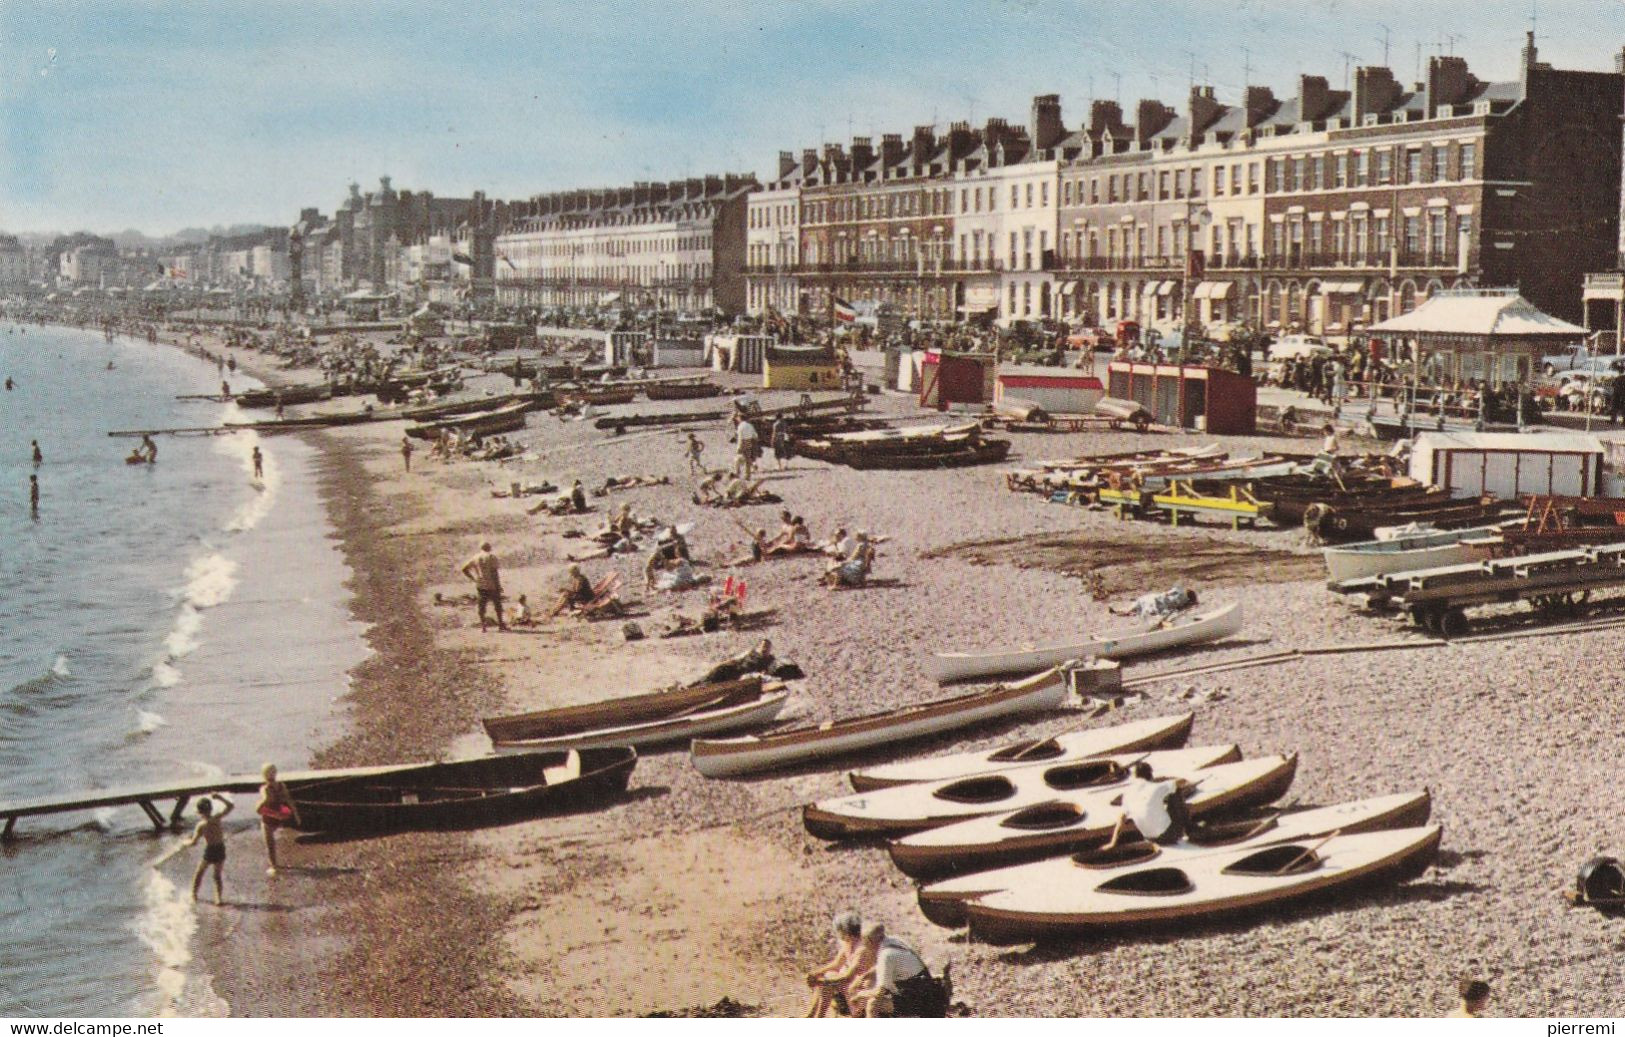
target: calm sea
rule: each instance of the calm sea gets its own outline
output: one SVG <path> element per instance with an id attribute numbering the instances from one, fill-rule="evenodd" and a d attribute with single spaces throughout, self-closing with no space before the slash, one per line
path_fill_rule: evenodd
<path id="1" fill-rule="evenodd" d="M 135 440 L 108 438 L 108 430 L 216 425 L 241 416 L 232 405 L 176 400 L 179 394 L 218 392 L 216 367 L 173 349 L 88 332 L 0 323 L 0 380 L 10 376 L 16 388 L 0 392 L 0 801 L 258 769 L 268 759 L 292 769 L 337 734 L 346 671 L 365 655 L 360 628 L 347 616 L 344 568 L 315 490 L 316 451 L 294 437 L 160 437 L 156 466 L 123 463 Z M 178 838 L 155 835 L 138 807 L 118 807 L 94 813 L 23 819 L 16 840 L 0 850 L 0 1015 L 216 1014 L 226 1010 L 192 953 L 197 912 L 186 888 L 192 857 L 155 869 L 149 865 Z M 265 454 L 265 478 L 254 482 L 249 455 L 256 442 Z M 42 504 L 34 516 L 28 502 L 28 475 L 38 474 Z M 246 799 L 227 823 L 234 831 L 253 825 Z M 34 438 L 45 455 L 38 469 L 30 461 Z M 234 388 L 253 385 L 245 376 L 230 376 Z"/>

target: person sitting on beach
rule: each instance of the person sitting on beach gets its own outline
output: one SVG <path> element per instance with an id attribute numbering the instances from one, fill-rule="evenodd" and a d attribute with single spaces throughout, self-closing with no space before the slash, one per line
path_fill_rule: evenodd
<path id="1" fill-rule="evenodd" d="M 726 473 L 719 471 L 707 475 L 697 486 L 692 499 L 695 504 L 704 505 L 713 505 L 721 503 L 724 499 L 720 491 L 722 485 L 726 477 Z"/>
<path id="2" fill-rule="evenodd" d="M 593 584 L 584 574 L 579 564 L 572 564 L 568 567 L 565 587 L 549 616 L 556 616 L 569 609 L 584 607 L 594 600 Z"/>
<path id="3" fill-rule="evenodd" d="M 1448 1018 L 1482 1018 L 1492 995 L 1491 987 L 1484 981 L 1473 979 L 1462 979 L 1458 988 L 1461 1003 L 1456 1010 L 1449 1014 Z"/>
<path id="4" fill-rule="evenodd" d="M 851 1015 L 847 995 L 857 979 L 873 968 L 873 957 L 864 953 L 861 917 L 854 911 L 847 910 L 836 915 L 832 923 L 836 946 L 835 954 L 830 960 L 807 974 L 806 985 L 815 992 L 805 1018 L 823 1018 L 833 1009 L 843 1015 Z"/>
<path id="5" fill-rule="evenodd" d="M 850 557 L 856 546 L 856 541 L 850 535 L 845 527 L 839 527 L 831 539 L 822 548 L 823 553 L 837 559 L 844 559 Z"/>
<path id="6" fill-rule="evenodd" d="M 888 936 L 881 922 L 873 922 L 865 927 L 862 938 L 863 949 L 874 956 L 874 966 L 860 981 L 861 985 L 849 995 L 852 1012 L 869 1018 L 941 1018 L 945 1016 L 949 999 L 944 984 L 933 977 L 919 954 L 901 940 Z"/>
<path id="7" fill-rule="evenodd" d="M 1166 847 L 1177 843 L 1188 834 L 1192 824 L 1185 798 L 1194 785 L 1181 779 L 1156 780 L 1149 764 L 1139 761 L 1130 768 L 1130 782 L 1121 795 L 1122 807 L 1111 837 L 1101 849 L 1109 851 L 1118 845 L 1128 824 L 1132 824 L 1144 839 Z"/>
<path id="8" fill-rule="evenodd" d="M 278 779 L 278 770 L 274 764 L 267 763 L 262 769 L 263 783 L 255 810 L 259 817 L 269 862 L 267 874 L 275 877 L 279 868 L 274 835 L 278 828 L 290 824 L 297 827 L 301 823 L 297 807 L 286 785 Z"/>
<path id="9" fill-rule="evenodd" d="M 588 509 L 587 496 L 581 479 L 575 479 L 569 494 L 569 505 L 574 513 L 585 513 Z"/>
<path id="10" fill-rule="evenodd" d="M 829 567 L 822 577 L 823 582 L 829 587 L 859 587 L 865 584 L 872 570 L 875 551 L 865 532 L 860 531 L 856 536 L 856 545 L 848 558 Z"/>
<path id="11" fill-rule="evenodd" d="M 141 444 L 138 451 L 145 462 L 150 464 L 156 462 L 157 454 L 157 447 L 150 434 L 143 434 Z"/>
<path id="12" fill-rule="evenodd" d="M 794 526 L 793 517 L 790 511 L 784 509 L 780 514 L 781 525 L 777 534 L 770 540 L 768 545 L 769 553 L 776 553 L 781 546 L 787 546 L 792 542 Z"/>
<path id="13" fill-rule="evenodd" d="M 606 531 L 614 541 L 630 540 L 637 531 L 636 522 L 632 514 L 630 503 L 623 505 L 608 522 Z"/>
<path id="14" fill-rule="evenodd" d="M 532 626 L 536 621 L 528 606 L 527 595 L 519 594 L 516 600 L 516 605 L 510 623 L 514 626 Z"/>
<path id="15" fill-rule="evenodd" d="M 226 844 L 222 821 L 234 808 L 233 802 L 224 796 L 216 794 L 201 800 L 196 807 L 201 818 L 186 846 L 194 846 L 201 840 L 205 845 L 204 854 L 195 871 L 191 889 L 192 900 L 197 900 L 201 882 L 207 869 L 214 868 L 215 900 L 216 905 L 223 904 L 223 867 L 226 857 Z M 217 801 L 221 806 L 219 813 L 214 813 L 214 806 Z"/>

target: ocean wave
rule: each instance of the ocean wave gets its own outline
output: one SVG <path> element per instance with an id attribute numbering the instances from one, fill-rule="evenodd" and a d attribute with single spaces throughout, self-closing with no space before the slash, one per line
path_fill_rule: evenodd
<path id="1" fill-rule="evenodd" d="M 217 552 L 196 559 L 186 568 L 185 577 L 187 582 L 182 594 L 184 601 L 195 609 L 201 610 L 216 606 L 229 599 L 231 592 L 235 588 L 238 563 Z"/>
<path id="2" fill-rule="evenodd" d="M 171 659 L 164 659 L 154 664 L 151 669 L 151 682 L 153 687 L 160 688 L 167 688 L 172 687 L 179 683 L 182 678 L 180 671 L 173 666 Z"/>
<path id="3" fill-rule="evenodd" d="M 268 450 L 263 449 L 261 438 L 254 431 L 246 431 L 231 436 L 219 437 L 215 440 L 218 450 L 237 460 L 250 479 L 257 493 L 234 512 L 224 525 L 225 531 L 242 532 L 255 528 L 272 508 L 276 492 L 281 484 L 281 472 L 275 458 Z M 256 447 L 261 447 L 263 474 L 258 480 L 253 475 L 253 452 Z"/>
<path id="4" fill-rule="evenodd" d="M 58 654 L 49 669 L 49 672 L 59 678 L 67 678 L 72 676 L 72 672 L 69 666 L 65 655 Z"/>
<path id="5" fill-rule="evenodd" d="M 175 626 L 165 640 L 165 647 L 170 661 L 184 657 L 197 649 L 200 643 L 198 638 L 202 625 L 202 614 L 190 604 L 184 604 L 178 614 Z"/>
<path id="6" fill-rule="evenodd" d="M 151 734 L 159 728 L 168 724 L 167 718 L 158 713 L 136 708 L 137 734 Z"/>
<path id="7" fill-rule="evenodd" d="M 209 977 L 193 972 L 192 941 L 198 925 L 194 906 L 188 893 L 155 867 L 147 870 L 143 886 L 143 912 L 134 924 L 136 935 L 154 955 L 153 989 L 141 1010 L 153 1016 L 218 1017 L 226 1014 L 228 1005 L 214 993 Z M 212 885 L 212 876 L 205 876 L 205 886 Z M 205 889 L 204 895 L 212 897 L 212 890 Z"/>

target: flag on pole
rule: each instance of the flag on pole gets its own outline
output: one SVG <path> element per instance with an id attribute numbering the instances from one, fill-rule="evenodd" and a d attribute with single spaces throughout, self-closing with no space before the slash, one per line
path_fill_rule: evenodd
<path id="1" fill-rule="evenodd" d="M 844 323 L 854 323 L 857 317 L 857 312 L 851 304 L 837 296 L 834 301 L 834 317 L 837 322 Z"/>
<path id="2" fill-rule="evenodd" d="M 505 253 L 498 252 L 497 254 L 510 269 L 510 270 L 517 271 L 517 267 L 509 257 Z"/>

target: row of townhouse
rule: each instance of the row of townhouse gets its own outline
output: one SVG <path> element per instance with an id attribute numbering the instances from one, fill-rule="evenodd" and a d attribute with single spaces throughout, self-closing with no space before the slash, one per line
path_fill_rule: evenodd
<path id="1" fill-rule="evenodd" d="M 507 227 L 495 237 L 495 289 L 498 302 L 510 305 L 586 307 L 624 305 L 690 312 L 717 309 L 736 314 L 745 307 L 746 199 L 760 186 L 753 175 L 726 174 L 605 190 L 581 190 L 543 195 L 511 205 Z"/>
<path id="2" fill-rule="evenodd" d="M 1481 82 L 1458 56 L 1431 58 L 1425 80 L 1406 90 L 1386 67 L 1360 67 L 1349 90 L 1332 90 L 1323 77 L 1300 76 L 1296 96 L 1279 101 L 1268 88 L 1250 87 L 1241 105 L 1222 105 L 1207 87 L 1193 88 L 1184 111 L 1142 100 L 1130 125 L 1115 102 L 1094 102 L 1087 125 L 1068 133 L 1055 95 L 1036 97 L 1029 126 L 954 124 L 942 141 L 924 126 L 909 141 L 893 136 L 780 157 L 777 177 L 749 201 L 747 309 L 822 313 L 836 297 L 884 302 L 913 317 L 943 320 L 995 311 L 1000 321 L 1055 319 L 1102 326 L 1123 318 L 1169 329 L 1191 320 L 1340 334 L 1406 310 L 1444 286 L 1513 285 L 1548 312 L 1577 319 L 1584 273 L 1615 268 L 1621 231 L 1621 114 L 1625 101 L 1625 54 L 1613 73 L 1556 70 L 1539 61 L 1531 37 L 1515 81 Z"/>

